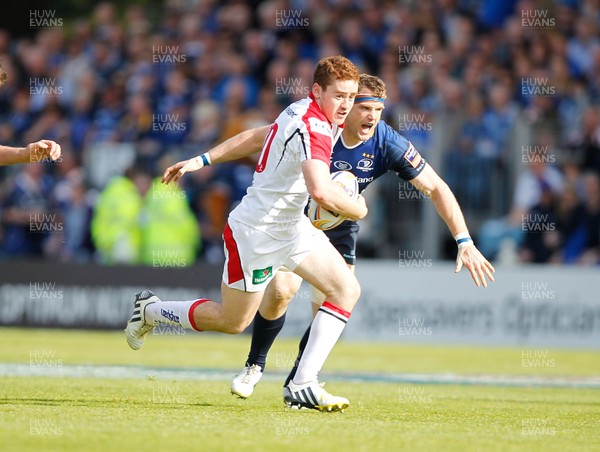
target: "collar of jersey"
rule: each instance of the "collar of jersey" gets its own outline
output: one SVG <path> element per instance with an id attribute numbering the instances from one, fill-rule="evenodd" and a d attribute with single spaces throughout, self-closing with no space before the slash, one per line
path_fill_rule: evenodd
<path id="1" fill-rule="evenodd" d="M 309 98 L 311 99 L 311 103 L 309 108 L 313 108 L 315 112 L 318 112 L 319 119 L 326 121 L 331 127 L 333 127 L 333 123 L 329 121 L 317 103 L 312 91 L 309 94 Z M 339 128 L 343 128 L 343 124 L 342 126 Z"/>
<path id="2" fill-rule="evenodd" d="M 359 141 L 356 145 L 350 146 L 346 144 L 344 139 L 342 134 L 341 136 L 340 134 L 340 139 L 342 142 L 343 146 L 347 149 L 354 149 L 361 145 L 365 143 L 367 141 Z"/>

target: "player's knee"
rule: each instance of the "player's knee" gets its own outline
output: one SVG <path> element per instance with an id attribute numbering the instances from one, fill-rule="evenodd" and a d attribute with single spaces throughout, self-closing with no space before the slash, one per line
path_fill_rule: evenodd
<path id="1" fill-rule="evenodd" d="M 361 291 L 360 286 L 356 278 L 352 274 L 352 277 L 346 278 L 343 282 L 340 287 L 341 292 L 344 299 L 356 301 L 360 296 Z"/>
<path id="2" fill-rule="evenodd" d="M 301 281 L 297 276 L 292 273 L 286 273 L 280 272 L 271 283 L 270 292 L 271 296 L 269 297 L 275 306 L 287 306 L 294 296 L 298 289 Z"/>
<path id="3" fill-rule="evenodd" d="M 347 289 L 348 293 L 346 295 L 349 300 L 353 300 L 353 302 L 356 302 L 359 298 L 361 294 L 361 290 L 360 285 L 356 279 L 357 278 L 353 278 L 352 283 L 348 284 Z"/>
<path id="4" fill-rule="evenodd" d="M 349 303 L 353 305 L 359 298 L 361 293 L 361 289 L 359 284 L 356 278 L 352 277 L 340 282 L 336 287 L 333 287 L 325 294 L 328 301 L 338 300 L 345 303 Z"/>
<path id="5" fill-rule="evenodd" d="M 294 296 L 296 292 L 294 288 L 286 287 L 276 287 L 274 290 L 274 303 L 279 306 L 280 305 L 288 305 L 291 300 Z"/>

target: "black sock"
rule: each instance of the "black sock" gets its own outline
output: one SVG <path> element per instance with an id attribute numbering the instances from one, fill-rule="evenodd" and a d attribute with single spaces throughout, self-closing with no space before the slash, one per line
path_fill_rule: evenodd
<path id="1" fill-rule="evenodd" d="M 299 352 L 297 357 L 293 368 L 285 381 L 284 386 L 287 386 L 292 379 L 293 379 L 295 375 L 301 358 L 304 350 L 307 344 L 310 334 L 310 329 L 311 331 L 310 325 L 301 339 L 299 346 Z"/>
<path id="2" fill-rule="evenodd" d="M 273 320 L 268 320 L 263 318 L 258 311 L 255 316 L 252 335 L 251 346 L 246 366 L 257 365 L 264 371 L 266 363 L 267 355 L 275 339 L 283 327 L 285 320 L 285 313 L 277 319 Z"/>

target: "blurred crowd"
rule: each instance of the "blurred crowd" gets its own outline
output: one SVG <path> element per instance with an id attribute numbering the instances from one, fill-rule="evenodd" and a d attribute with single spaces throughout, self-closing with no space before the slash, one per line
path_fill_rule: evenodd
<path id="1" fill-rule="evenodd" d="M 216 263 L 222 258 L 221 233 L 229 210 L 241 199 L 255 169 L 252 159 L 211 167 L 186 176 L 180 188 L 164 188 L 158 179 L 168 165 L 202 152 L 245 129 L 270 123 L 288 103 L 308 95 L 314 64 L 324 56 L 343 54 L 363 71 L 377 75 L 386 82 L 388 95 L 383 119 L 411 140 L 449 184 L 466 213 L 481 251 L 493 260 L 510 250 L 522 262 L 600 262 L 600 0 L 408 0 L 404 1 L 302 0 L 248 1 L 167 1 L 159 11 L 123 3 L 100 2 L 87 17 L 63 20 L 60 26 L 40 26 L 32 37 L 14 37 L 0 28 L 0 60 L 9 77 L 0 94 L 0 144 L 22 145 L 45 137 L 61 143 L 64 155 L 59 162 L 0 168 L 0 257 L 43 256 L 59 260 L 158 265 L 188 265 L 201 258 Z M 388 221 L 383 227 L 392 229 L 398 226 Z"/>

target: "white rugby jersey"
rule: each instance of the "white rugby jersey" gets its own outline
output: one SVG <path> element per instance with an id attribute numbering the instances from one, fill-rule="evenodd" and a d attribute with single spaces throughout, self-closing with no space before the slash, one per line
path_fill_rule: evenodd
<path id="1" fill-rule="evenodd" d="M 252 184 L 240 203 L 230 214 L 230 218 L 270 234 L 277 239 L 286 239 L 295 234 L 294 226 L 304 214 L 303 211 L 308 199 L 308 193 L 301 166 L 302 162 L 309 159 L 320 159 L 329 166 L 331 157 L 332 148 L 342 132 L 342 128 L 329 122 L 317 104 L 311 92 L 309 97 L 296 102 L 287 107 L 278 117 L 267 135 L 255 171 Z"/>

